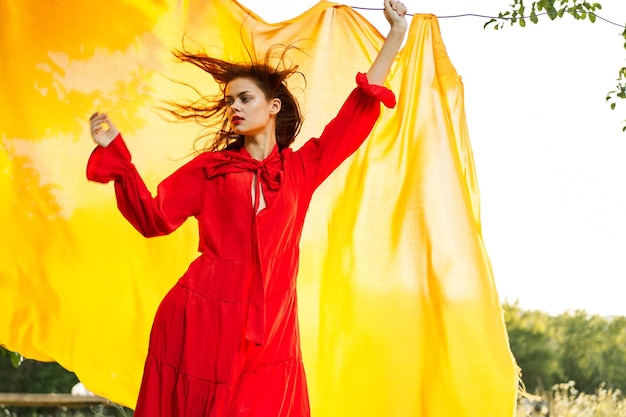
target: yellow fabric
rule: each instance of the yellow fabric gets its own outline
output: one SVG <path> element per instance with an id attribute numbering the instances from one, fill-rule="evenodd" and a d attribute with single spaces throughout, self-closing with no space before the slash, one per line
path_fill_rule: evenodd
<path id="1" fill-rule="evenodd" d="M 106 111 L 124 133 L 136 164 L 151 188 L 186 160 L 199 127 L 166 122 L 156 108 L 166 100 L 192 97 L 189 90 L 171 80 L 185 81 L 207 93 L 215 91 L 211 79 L 187 64 L 177 64 L 169 52 L 184 44 L 236 60 L 246 58 L 246 50 L 264 51 L 269 45 L 296 43 L 302 50 L 291 55 L 307 79 L 293 79 L 307 120 L 298 142 L 318 134 L 354 85 L 354 73 L 367 70 L 383 40 L 375 28 L 353 10 L 326 1 L 288 22 L 269 24 L 233 1 L 182 1 L 112 0 L 105 2 L 34 0 L 0 1 L 0 43 L 5 57 L 0 65 L 0 198 L 0 343 L 33 359 L 56 361 L 72 371 L 94 392 L 131 407 L 135 403 L 152 317 L 161 298 L 195 256 L 196 230 L 192 220 L 168 238 L 144 239 L 117 213 L 112 186 L 88 183 L 83 170 L 93 147 L 86 122 L 92 110 Z M 406 44 L 395 64 L 390 85 L 400 98 L 396 110 L 385 110 L 369 141 L 316 192 L 305 227 L 299 281 L 302 339 L 314 416 L 513 416 L 518 377 L 480 231 L 479 198 L 464 111 L 462 84 L 447 56 L 434 15 L 414 16 Z"/>

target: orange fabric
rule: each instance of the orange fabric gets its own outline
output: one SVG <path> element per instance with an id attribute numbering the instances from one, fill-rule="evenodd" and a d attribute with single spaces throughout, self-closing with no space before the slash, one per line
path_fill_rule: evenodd
<path id="1" fill-rule="evenodd" d="M 367 70 L 383 40 L 379 33 L 355 11 L 326 1 L 288 22 L 268 24 L 233 1 L 162 2 L 143 0 L 114 0 L 102 3 L 3 0 L 0 4 L 1 45 L 6 56 L 0 67 L 4 87 L 0 91 L 0 228 L 0 343 L 31 358 L 56 361 L 75 372 L 92 391 L 132 407 L 137 395 L 151 322 L 159 301 L 196 255 L 197 230 L 191 221 L 169 236 L 145 240 L 118 214 L 110 187 L 86 182 L 85 162 L 93 147 L 86 120 L 95 109 L 108 112 L 129 139 L 128 145 L 150 189 L 185 161 L 199 127 L 165 122 L 155 108 L 164 100 L 194 96 L 171 79 L 186 81 L 208 94 L 216 92 L 209 79 L 192 66 L 176 63 L 169 52 L 183 41 L 235 60 L 247 56 L 240 39 L 246 39 L 248 49 L 262 51 L 269 45 L 297 42 L 302 51 L 292 57 L 306 76 L 306 86 L 295 78 L 292 87 L 298 95 L 307 119 L 299 140 L 314 136 L 333 117 L 351 88 L 354 72 Z M 396 61 L 389 87 L 399 95 L 397 109 L 384 111 L 368 141 L 320 187 L 313 199 L 304 228 L 298 290 L 303 349 L 313 416 L 398 416 L 513 416 L 517 383 L 516 366 L 509 350 L 501 310 L 480 231 L 479 197 L 463 106 L 463 86 L 446 54 L 435 18 L 426 14 L 413 17 L 406 45 Z"/>

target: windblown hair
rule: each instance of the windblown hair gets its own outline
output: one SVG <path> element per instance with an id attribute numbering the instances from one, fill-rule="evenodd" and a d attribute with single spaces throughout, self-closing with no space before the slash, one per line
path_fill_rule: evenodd
<path id="1" fill-rule="evenodd" d="M 250 62 L 230 62 L 209 56 L 203 53 L 192 53 L 186 50 L 175 51 L 174 55 L 182 61 L 190 63 L 210 74 L 220 87 L 221 95 L 213 97 L 207 97 L 200 93 L 198 89 L 191 87 L 201 96 L 198 100 L 188 103 L 170 103 L 174 108 L 168 109 L 169 113 L 180 120 L 194 120 L 206 128 L 220 126 L 215 133 L 208 133 L 206 129 L 197 139 L 209 138 L 208 143 L 203 147 L 202 151 L 217 151 L 223 149 L 235 149 L 243 146 L 244 137 L 233 132 L 226 117 L 227 104 L 225 100 L 225 88 L 232 81 L 239 78 L 245 78 L 254 82 L 264 94 L 266 99 L 278 98 L 281 102 L 281 108 L 276 117 L 276 138 L 280 151 L 292 144 L 300 130 L 303 120 L 299 104 L 287 86 L 286 80 L 294 74 L 301 74 L 297 65 L 287 66 L 285 56 L 290 47 L 285 47 L 278 56 L 272 56 L 272 48 L 260 61 L 250 56 Z"/>

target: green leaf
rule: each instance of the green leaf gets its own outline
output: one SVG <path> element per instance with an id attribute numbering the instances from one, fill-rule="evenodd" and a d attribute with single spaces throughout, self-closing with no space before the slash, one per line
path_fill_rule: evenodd
<path id="1" fill-rule="evenodd" d="M 525 19 L 523 18 L 521 18 L 519 22 L 519 23 L 521 27 L 525 27 L 526 26 Z"/>
<path id="2" fill-rule="evenodd" d="M 596 14 L 594 13 L 589 13 L 589 20 L 593 23 L 595 23 L 596 19 Z"/>
<path id="3" fill-rule="evenodd" d="M 533 9 L 530 16 L 530 20 L 535 24 L 539 23 L 538 22 L 538 18 L 536 13 L 534 9 Z"/>
<path id="4" fill-rule="evenodd" d="M 22 355 L 18 353 L 10 351 L 1 345 L 0 346 L 0 353 L 3 357 L 8 355 L 13 366 L 16 368 L 22 363 L 24 359 Z"/>
<path id="5" fill-rule="evenodd" d="M 557 16 L 558 14 L 555 8 L 553 7 L 549 7 L 547 10 L 548 15 L 551 20 L 554 20 Z"/>
<path id="6" fill-rule="evenodd" d="M 13 352 L 9 352 L 10 357 L 12 365 L 16 368 L 17 368 L 20 366 L 24 359 L 19 353 Z"/>
<path id="7" fill-rule="evenodd" d="M 610 104 L 611 111 L 612 110 L 614 110 L 616 106 L 616 102 L 615 104 L 614 102 Z"/>
<path id="8" fill-rule="evenodd" d="M 483 29 L 485 29 L 491 24 L 497 21 L 495 18 L 493 18 L 491 19 L 484 24 Z"/>

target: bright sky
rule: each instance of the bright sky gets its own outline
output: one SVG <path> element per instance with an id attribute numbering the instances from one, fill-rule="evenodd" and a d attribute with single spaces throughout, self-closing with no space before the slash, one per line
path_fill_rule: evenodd
<path id="1" fill-rule="evenodd" d="M 611 111 L 605 101 L 606 94 L 614 88 L 619 68 L 626 65 L 626 52 L 620 28 L 599 20 L 594 24 L 566 19 L 552 23 L 545 15 L 537 26 L 528 22 L 527 28 L 507 27 L 503 30 L 482 29 L 487 19 L 475 17 L 441 18 L 440 25 L 443 39 L 452 62 L 463 79 L 467 117 L 481 194 L 483 236 L 494 270 L 497 289 L 502 300 L 518 301 L 523 308 L 538 309 L 555 315 L 568 310 L 583 309 L 592 314 L 626 315 L 625 285 L 626 281 L 626 133 L 620 132 L 626 117 L 626 100 Z M 430 13 L 441 16 L 471 13 L 493 15 L 507 9 L 508 0 L 422 0 L 406 2 L 410 13 Z M 241 2 L 270 23 L 296 16 L 316 4 L 314 0 L 242 0 Z M 597 15 L 621 24 L 626 23 L 626 1 L 600 0 L 603 8 Z M 381 11 L 359 11 L 385 35 L 389 29 Z M 356 0 L 348 5 L 362 7 L 382 7 L 383 0 Z"/>

